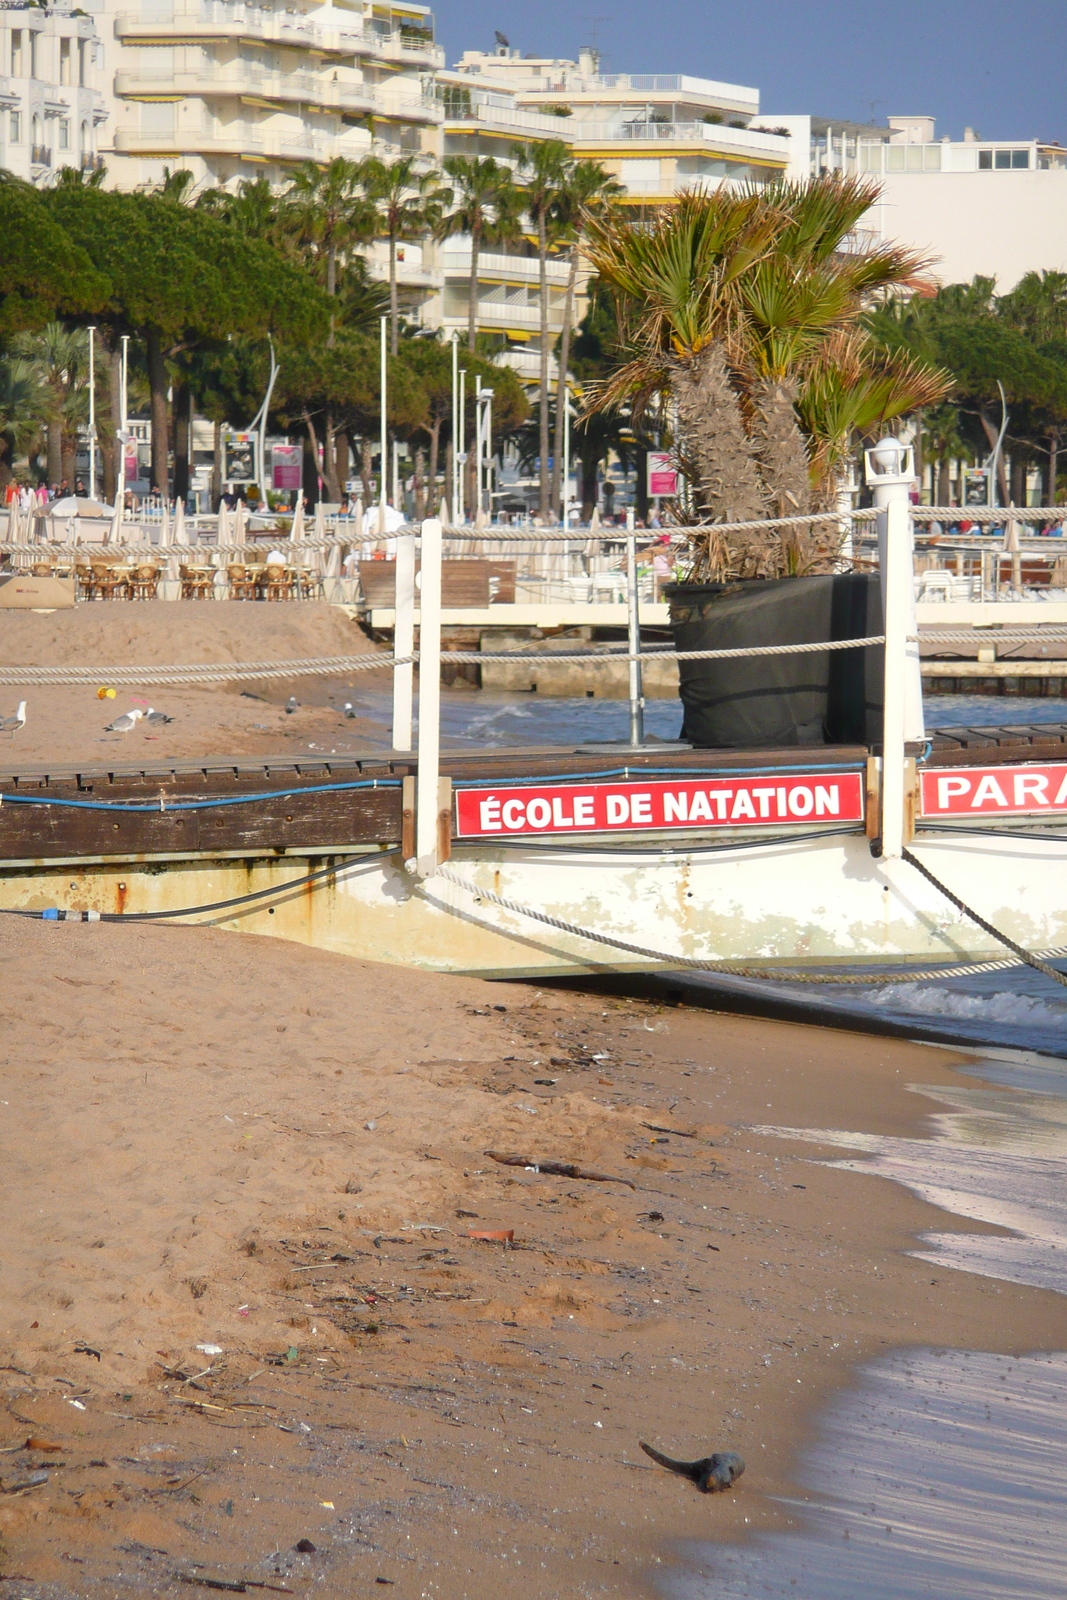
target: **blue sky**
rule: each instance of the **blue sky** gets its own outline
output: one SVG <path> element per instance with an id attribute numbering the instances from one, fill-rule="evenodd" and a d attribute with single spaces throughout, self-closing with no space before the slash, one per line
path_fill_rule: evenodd
<path id="1" fill-rule="evenodd" d="M 959 138 L 968 124 L 985 139 L 1039 138 L 1067 143 L 1067 0 L 828 0 L 642 0 L 571 0 L 440 0 L 436 6 L 437 32 L 451 66 L 465 48 L 491 49 L 498 28 L 525 54 L 575 56 L 580 45 L 597 40 L 607 72 L 681 72 L 758 87 L 763 113 L 803 113 L 884 123 L 888 114 L 934 114 L 938 135 Z"/>

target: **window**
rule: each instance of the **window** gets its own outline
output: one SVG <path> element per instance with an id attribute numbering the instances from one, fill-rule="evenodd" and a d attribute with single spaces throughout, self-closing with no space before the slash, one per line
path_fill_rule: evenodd
<path id="1" fill-rule="evenodd" d="M 70 151 L 70 123 L 69 119 L 61 118 L 58 123 L 58 147 L 60 151 Z"/>
<path id="2" fill-rule="evenodd" d="M 1029 169 L 1029 150 L 1015 150 L 1011 152 L 1012 158 L 1012 169 Z"/>
<path id="3" fill-rule="evenodd" d="M 21 144 L 21 112 L 12 110 L 10 113 L 9 124 L 9 142 L 13 145 Z"/>
<path id="4" fill-rule="evenodd" d="M 22 30 L 13 30 L 11 36 L 11 76 L 20 78 L 23 74 L 23 35 Z"/>
<path id="5" fill-rule="evenodd" d="M 994 166 L 996 170 L 1006 170 L 1011 168 L 1011 152 L 1007 150 L 996 150 L 994 157 Z"/>
<path id="6" fill-rule="evenodd" d="M 979 170 L 991 170 L 993 163 L 993 152 L 990 150 L 980 150 L 978 154 L 978 160 Z"/>
<path id="7" fill-rule="evenodd" d="M 67 85 L 71 84 L 71 38 L 60 38 L 60 85 Z"/>
<path id="8" fill-rule="evenodd" d="M 38 57 L 38 37 L 36 32 L 32 30 L 29 33 L 29 76 L 34 79 L 37 79 Z"/>

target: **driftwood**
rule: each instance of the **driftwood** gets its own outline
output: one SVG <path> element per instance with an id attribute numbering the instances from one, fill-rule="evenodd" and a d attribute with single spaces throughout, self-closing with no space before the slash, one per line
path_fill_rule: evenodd
<path id="1" fill-rule="evenodd" d="M 487 1150 L 484 1154 L 499 1164 L 516 1167 L 530 1168 L 539 1173 L 586 1181 L 620 1183 L 634 1190 L 636 1186 L 634 1182 L 626 1178 L 583 1168 L 575 1164 L 515 1154 L 507 1154 Z"/>

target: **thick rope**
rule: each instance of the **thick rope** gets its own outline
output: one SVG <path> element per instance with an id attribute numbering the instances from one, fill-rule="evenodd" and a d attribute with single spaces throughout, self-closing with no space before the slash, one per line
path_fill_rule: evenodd
<path id="1" fill-rule="evenodd" d="M 418 652 L 400 659 L 385 653 L 349 657 L 296 659 L 262 663 L 227 663 L 154 667 L 122 666 L 70 667 L 21 667 L 0 665 L 0 683 L 12 686 L 80 686 L 107 683 L 118 687 L 195 685 L 319 676 L 342 676 L 363 671 L 389 669 L 421 660 Z M 521 662 L 578 663 L 662 659 L 721 659 L 815 653 L 884 644 L 884 635 L 858 639 L 735 649 L 694 651 L 606 652 L 559 653 L 555 652 L 440 652 L 441 662 L 476 665 L 493 662 Z"/>
<path id="2" fill-rule="evenodd" d="M 1038 956 L 1028 951 L 992 925 L 937 878 L 912 852 L 905 848 L 902 852 L 902 857 L 959 910 L 991 936 L 1015 954 L 1018 959 L 1067 988 L 1067 974 L 1061 973 Z"/>
<path id="3" fill-rule="evenodd" d="M 717 962 L 658 951 L 571 923 L 474 885 L 446 866 L 439 866 L 436 874 L 466 891 L 477 901 L 485 901 L 561 931 L 671 967 L 770 981 L 826 986 L 870 987 L 922 981 L 939 975 L 957 977 L 1007 970 L 1017 967 L 1021 962 L 1003 960 L 972 963 L 933 962 L 918 972 L 910 970 L 889 975 L 819 974 L 788 968 L 768 968 L 733 962 Z M 1021 960 L 1038 961 L 1013 945 Z M 1055 975 L 1060 982 L 1067 982 L 1063 976 L 1042 965 L 1041 969 Z M 998 938 L 1002 937 L 986 924 L 980 923 Z M 1045 953 L 1056 956 L 1066 953 L 1058 950 Z"/>

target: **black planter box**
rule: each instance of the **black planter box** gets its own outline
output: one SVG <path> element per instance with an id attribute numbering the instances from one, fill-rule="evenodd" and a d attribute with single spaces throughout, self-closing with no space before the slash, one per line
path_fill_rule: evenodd
<path id="1" fill-rule="evenodd" d="M 696 748 L 768 748 L 875 743 L 881 740 L 885 649 L 874 646 L 861 649 L 716 661 L 680 661 L 680 694 L 684 709 L 682 736 Z M 842 574 L 702 585 L 675 584 L 664 587 L 677 650 L 719 649 L 834 641 L 883 633 L 879 576 Z"/>

